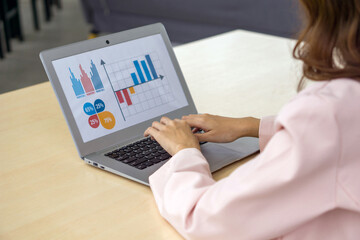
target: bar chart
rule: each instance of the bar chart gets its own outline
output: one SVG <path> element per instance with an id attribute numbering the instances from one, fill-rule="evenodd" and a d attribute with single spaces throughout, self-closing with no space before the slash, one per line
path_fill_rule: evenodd
<path id="1" fill-rule="evenodd" d="M 150 56 L 148 53 L 145 57 L 146 61 L 144 60 L 139 61 L 141 62 L 142 70 L 141 68 L 138 60 L 134 60 L 133 63 L 137 73 L 133 72 L 130 74 L 133 82 L 133 85 L 119 90 L 115 92 L 120 103 L 123 103 L 125 97 L 125 100 L 128 106 L 132 105 L 132 101 L 128 92 L 129 89 L 131 95 L 135 93 L 134 87 L 140 84 L 141 84 L 154 80 L 163 78 L 163 76 L 159 77 L 156 71 Z M 152 77 L 149 71 L 149 67 L 150 68 L 152 75 Z M 144 72 L 146 76 L 146 80 L 144 74 Z M 124 97 L 124 98 L 122 96 L 123 93 Z"/>
<path id="2" fill-rule="evenodd" d="M 69 66 L 69 70 L 70 74 L 70 79 L 72 83 L 72 87 L 76 96 L 76 98 L 80 98 L 96 93 L 94 92 L 99 92 L 104 90 L 104 86 L 102 82 L 98 71 L 93 61 L 91 59 L 90 66 L 90 78 L 89 76 L 83 68 L 83 67 L 80 63 L 79 66 L 80 74 L 80 78 L 76 78 L 74 73 L 73 72 Z"/>
<path id="3" fill-rule="evenodd" d="M 124 120 L 132 115 L 144 111 L 149 110 L 153 107 L 168 103 L 174 100 L 174 98 L 170 90 L 170 88 L 164 76 L 164 72 L 158 57 L 157 57 L 156 53 L 149 53 L 139 56 L 133 58 L 107 64 L 103 60 L 101 63 L 104 67 L 123 115 Z"/>

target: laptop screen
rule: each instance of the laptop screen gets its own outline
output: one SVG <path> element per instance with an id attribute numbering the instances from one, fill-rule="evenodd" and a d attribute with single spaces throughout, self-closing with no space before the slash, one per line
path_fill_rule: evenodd
<path id="1" fill-rule="evenodd" d="M 158 34 L 118 44 L 51 61 L 55 70 L 84 143 L 126 128 L 184 107 L 188 105 L 186 98 L 164 42 L 160 34 Z"/>

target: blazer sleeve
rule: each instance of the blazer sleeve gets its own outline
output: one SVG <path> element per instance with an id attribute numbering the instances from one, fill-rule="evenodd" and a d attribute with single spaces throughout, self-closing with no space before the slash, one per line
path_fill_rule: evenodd
<path id="1" fill-rule="evenodd" d="M 329 105 L 317 96 L 310 96 L 301 98 L 288 104 L 279 115 L 275 122 L 274 129 L 275 133 L 268 143 L 266 147 L 254 161 L 255 166 L 247 172 L 236 170 L 229 176 L 217 182 L 213 180 L 206 160 L 198 149 L 184 149 L 176 154 L 156 172 L 150 176 L 150 185 L 161 215 L 171 223 L 179 233 L 188 239 L 272 239 L 290 232 L 305 223 L 334 208 L 335 204 L 336 160 L 339 153 L 338 142 L 339 137 L 335 118 Z"/>

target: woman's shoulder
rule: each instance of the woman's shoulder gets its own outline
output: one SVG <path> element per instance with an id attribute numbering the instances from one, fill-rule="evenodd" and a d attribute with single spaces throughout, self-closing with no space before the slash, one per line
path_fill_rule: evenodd
<path id="1" fill-rule="evenodd" d="M 360 97 L 360 81 L 352 79 L 344 78 L 336 79 L 325 81 L 314 82 L 309 86 L 298 94 L 297 98 L 301 98 L 303 97 L 316 95 L 329 100 L 333 100 L 337 101 L 341 99 L 348 98 L 355 98 L 355 99 Z"/>
<path id="2" fill-rule="evenodd" d="M 360 96 L 360 81 L 349 79 L 344 78 L 342 79 L 337 79 L 326 81 L 315 82 L 302 91 L 289 102 L 289 103 L 283 107 L 286 111 L 290 107 L 305 107 L 309 109 L 320 107 L 331 107 L 336 109 L 337 107 L 351 109 L 356 110 L 354 109 L 359 108 Z"/>
<path id="3" fill-rule="evenodd" d="M 341 124 L 344 122 L 348 121 L 350 115 L 353 120 L 358 119 L 360 122 L 360 82 L 352 79 L 338 79 L 334 80 L 317 82 L 312 84 L 302 91 L 283 107 L 279 113 L 277 118 L 277 122 L 283 123 L 287 122 L 299 124 L 305 124 L 310 122 L 321 124 L 322 120 L 328 122 L 332 119 L 334 124 L 337 122 Z"/>

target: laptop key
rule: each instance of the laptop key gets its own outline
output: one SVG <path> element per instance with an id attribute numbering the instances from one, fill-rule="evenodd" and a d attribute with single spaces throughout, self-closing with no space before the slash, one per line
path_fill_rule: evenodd
<path id="1" fill-rule="evenodd" d="M 117 154 L 112 154 L 108 157 L 115 159 L 120 156 Z"/>
<path id="2" fill-rule="evenodd" d="M 136 158 L 140 158 L 146 155 L 142 154 L 144 153 L 139 153 L 135 155 Z"/>
<path id="3" fill-rule="evenodd" d="M 138 159 L 130 163 L 131 166 L 135 166 L 142 163 L 147 161 L 147 159 L 145 158 L 141 158 L 139 159 Z"/>
<path id="4" fill-rule="evenodd" d="M 150 160 L 154 158 L 154 157 L 150 155 L 146 155 L 144 158 L 148 160 Z"/>
<path id="5" fill-rule="evenodd" d="M 122 150 L 118 150 L 117 153 L 118 154 L 122 155 L 126 153 Z"/>
<path id="6" fill-rule="evenodd" d="M 132 162 L 136 160 L 136 158 L 135 157 L 131 157 L 129 158 L 122 161 L 122 162 L 127 164 Z"/>
<path id="7" fill-rule="evenodd" d="M 135 167 L 141 170 L 146 168 L 147 166 L 144 164 L 140 164 L 136 166 Z"/>
<path id="8" fill-rule="evenodd" d="M 159 158 L 163 160 L 165 160 L 171 157 L 170 156 L 169 154 L 162 154 Z"/>
<path id="9" fill-rule="evenodd" d="M 126 159 L 130 157 L 126 155 L 121 155 L 117 158 L 115 159 L 119 161 L 124 161 Z"/>
<path id="10" fill-rule="evenodd" d="M 164 160 L 159 157 L 161 156 L 157 157 L 156 157 L 150 160 L 154 163 L 158 163 Z"/>
<path id="11" fill-rule="evenodd" d="M 153 152 L 149 155 L 153 158 L 156 157 L 161 156 L 161 154 L 157 152 Z"/>
<path id="12" fill-rule="evenodd" d="M 154 163 L 147 161 L 145 162 L 140 164 L 136 166 L 136 168 L 141 169 L 147 168 L 148 167 L 154 164 Z"/>
<path id="13" fill-rule="evenodd" d="M 154 163 L 152 161 L 148 161 L 143 163 L 144 164 L 148 167 L 148 166 L 152 166 Z"/>
<path id="14" fill-rule="evenodd" d="M 128 156 L 133 156 L 137 155 L 137 153 L 133 151 L 134 152 L 129 152 L 128 154 L 130 155 Z"/>

